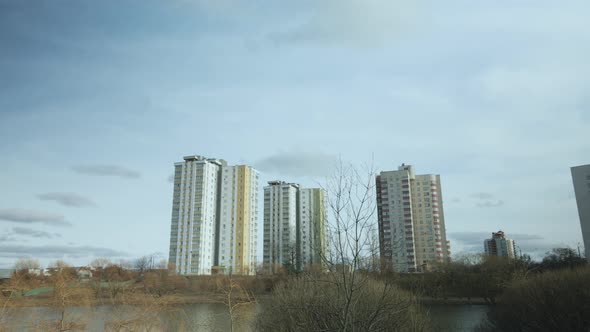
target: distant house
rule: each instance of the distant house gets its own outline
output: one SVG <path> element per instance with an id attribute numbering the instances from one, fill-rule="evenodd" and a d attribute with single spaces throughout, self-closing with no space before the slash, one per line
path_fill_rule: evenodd
<path id="1" fill-rule="evenodd" d="M 83 280 L 88 280 L 92 278 L 92 272 L 90 268 L 86 267 L 81 267 L 76 269 L 76 272 L 78 279 Z"/>
<path id="2" fill-rule="evenodd" d="M 39 268 L 29 268 L 27 271 L 29 275 L 38 276 L 40 276 L 44 274 L 44 270 Z"/>

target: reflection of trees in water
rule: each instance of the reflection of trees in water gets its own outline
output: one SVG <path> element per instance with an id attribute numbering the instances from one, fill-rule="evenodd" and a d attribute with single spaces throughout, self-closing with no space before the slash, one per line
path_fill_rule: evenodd
<path id="1" fill-rule="evenodd" d="M 91 307 L 66 307 L 66 314 L 70 317 L 83 317 L 86 324 L 86 330 L 93 331 L 200 331 L 220 332 L 229 330 L 229 316 L 226 307 L 222 304 L 216 303 L 214 304 L 195 304 L 169 305 L 164 309 L 147 309 L 141 305 L 102 305 Z M 21 308 L 8 308 L 6 313 L 10 318 L 10 326 L 6 325 L 2 326 L 8 331 L 23 330 L 30 327 L 35 322 L 58 320 L 61 314 L 61 309 L 49 307 L 23 307 Z M 252 331 L 250 325 L 258 309 L 257 305 L 239 307 L 234 318 L 234 330 L 241 332 Z"/>
<path id="2" fill-rule="evenodd" d="M 189 304 L 176 306 L 171 310 L 160 313 L 157 318 L 160 324 L 157 329 L 152 327 L 151 331 L 165 330 L 170 331 L 191 331 L 216 332 L 227 331 L 229 327 L 227 309 L 221 304 Z M 437 326 L 448 327 L 461 327 L 465 328 L 475 326 L 485 317 L 489 307 L 484 305 L 430 305 L 428 309 L 430 318 Z M 67 308 L 69 315 L 81 317 L 89 317 L 87 331 L 103 331 L 106 324 L 116 317 L 131 318 L 136 314 L 136 309 L 126 305 L 101 305 L 92 308 L 76 307 Z M 7 313 L 11 318 L 12 326 L 3 326 L 7 331 L 22 330 L 26 322 L 30 322 L 31 317 L 41 320 L 47 320 L 56 319 L 59 310 L 48 307 L 27 307 L 25 308 L 7 308 Z M 236 321 L 236 331 L 242 332 L 253 331 L 250 326 L 255 314 L 262 308 L 258 304 L 240 308 Z"/>

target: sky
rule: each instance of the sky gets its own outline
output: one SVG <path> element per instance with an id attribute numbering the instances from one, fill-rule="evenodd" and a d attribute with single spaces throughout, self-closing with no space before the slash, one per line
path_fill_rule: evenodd
<path id="1" fill-rule="evenodd" d="M 273 178 L 315 187 L 333 172 L 334 163 L 339 159 L 359 165 L 372 161 L 378 171 L 395 169 L 403 163 L 415 165 L 418 174 L 441 174 L 447 233 L 454 255 L 483 251 L 483 240 L 501 229 L 525 252 L 537 257 L 556 246 L 581 246 L 582 239 L 569 167 L 590 163 L 590 30 L 588 1 L 502 0 L 497 1 L 355 0 L 249 1 L 241 0 L 0 0 L 0 268 L 10 267 L 18 257 L 35 256 L 44 265 L 59 259 L 81 266 L 98 257 L 127 261 L 147 254 L 168 255 L 173 164 L 189 154 L 225 159 L 231 164 L 251 164 L 261 172 L 261 185 Z"/>

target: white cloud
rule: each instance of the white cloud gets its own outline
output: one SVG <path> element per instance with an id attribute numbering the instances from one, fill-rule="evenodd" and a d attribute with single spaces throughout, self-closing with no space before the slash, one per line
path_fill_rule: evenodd
<path id="1" fill-rule="evenodd" d="M 142 175 L 138 171 L 132 170 L 121 166 L 115 165 L 82 165 L 72 167 L 73 170 L 78 173 L 83 174 L 95 176 L 113 176 L 127 178 L 138 178 Z"/>
<path id="2" fill-rule="evenodd" d="M 40 194 L 36 196 L 41 200 L 50 201 L 54 201 L 62 205 L 72 207 L 77 207 L 94 206 L 95 204 L 91 199 L 75 193 L 52 192 L 50 193 Z"/>
<path id="3" fill-rule="evenodd" d="M 71 223 L 67 222 L 64 216 L 57 214 L 34 210 L 11 208 L 13 209 L 0 209 L 0 220 L 18 223 L 42 223 L 50 225 L 61 226 L 71 226 Z"/>
<path id="4" fill-rule="evenodd" d="M 25 256 L 29 256 L 43 258 L 61 258 L 65 255 L 71 258 L 77 258 L 94 256 L 95 257 L 122 257 L 127 256 L 127 253 L 120 251 L 102 247 L 86 246 L 45 245 L 36 246 L 14 245 L 0 245 L 0 257 L 11 258 L 15 258 Z"/>
<path id="5" fill-rule="evenodd" d="M 14 227 L 12 230 L 14 235 L 19 235 L 28 236 L 36 238 L 45 238 L 49 239 L 57 237 L 61 237 L 61 235 L 57 233 L 51 233 L 43 231 L 22 227 Z"/>
<path id="6" fill-rule="evenodd" d="M 303 152 L 291 151 L 278 153 L 267 157 L 255 163 L 255 167 L 263 171 L 283 176 L 292 176 L 296 177 L 303 176 L 328 176 L 334 169 L 338 160 L 337 156 L 318 152 Z"/>

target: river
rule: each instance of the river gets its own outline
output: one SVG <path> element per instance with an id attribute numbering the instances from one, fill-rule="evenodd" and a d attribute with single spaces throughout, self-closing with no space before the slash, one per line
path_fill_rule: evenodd
<path id="1" fill-rule="evenodd" d="M 118 305 L 104 305 L 93 307 L 68 307 L 65 313 L 66 320 L 82 323 L 85 331 L 103 331 L 107 329 L 114 331 L 186 331 L 221 332 L 230 330 L 230 322 L 227 307 L 221 304 L 190 304 L 170 307 L 165 311 L 147 307 Z M 426 306 L 435 331 L 472 331 L 486 315 L 488 307 L 484 305 L 442 305 L 438 304 Z M 58 319 L 62 315 L 58 309 L 49 307 L 30 307 L 28 308 L 9 308 L 5 317 L 4 327 L 11 331 L 33 331 L 46 330 L 48 321 Z M 252 306 L 247 308 L 243 308 L 237 313 L 234 325 L 234 331 L 245 332 L 251 332 L 250 324 L 255 313 L 260 310 L 260 306 Z"/>

